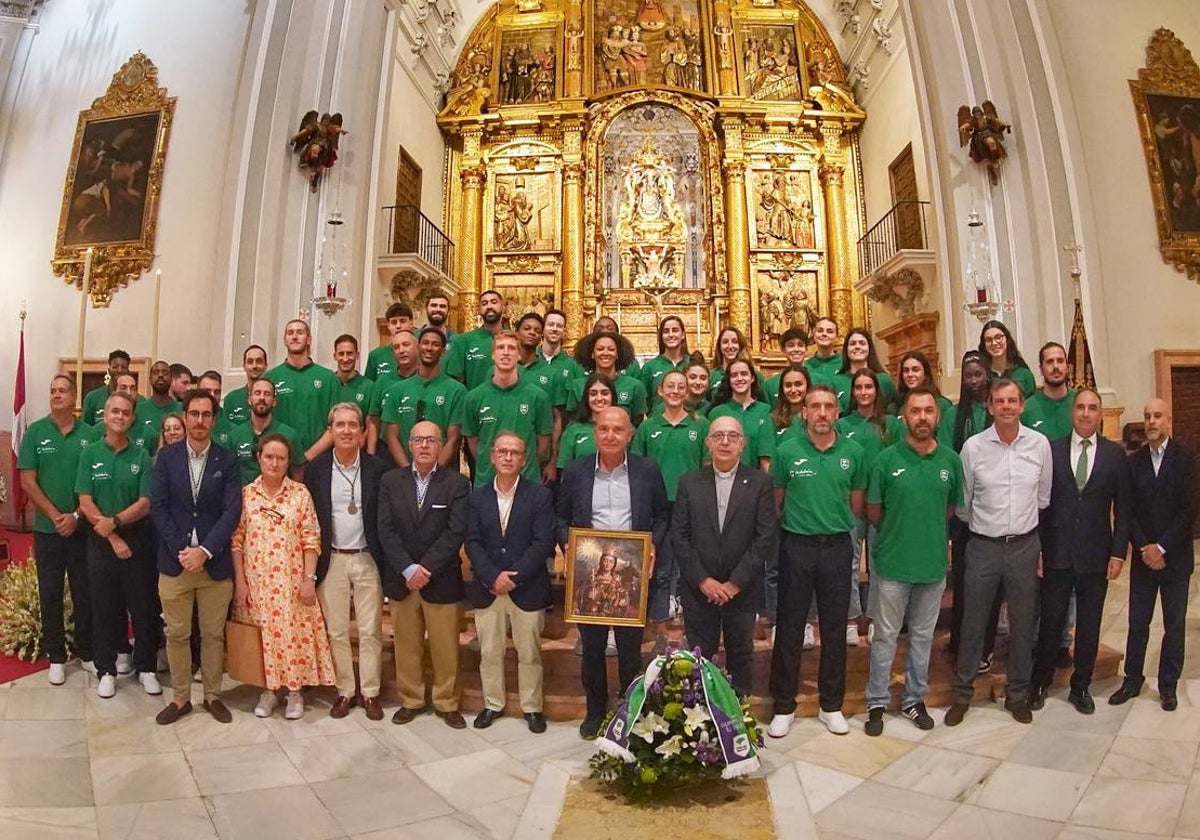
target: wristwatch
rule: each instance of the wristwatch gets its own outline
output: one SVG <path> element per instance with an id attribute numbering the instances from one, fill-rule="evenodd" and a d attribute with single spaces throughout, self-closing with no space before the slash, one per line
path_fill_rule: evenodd
<path id="1" fill-rule="evenodd" d="M 121 526 L 121 521 L 119 515 L 113 515 L 112 518 L 114 529 L 119 529 Z"/>

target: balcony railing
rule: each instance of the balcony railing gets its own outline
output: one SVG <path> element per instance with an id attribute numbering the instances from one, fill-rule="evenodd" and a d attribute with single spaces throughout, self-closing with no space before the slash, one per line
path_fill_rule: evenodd
<path id="1" fill-rule="evenodd" d="M 899 202 L 858 241 L 859 262 L 863 277 L 869 276 L 901 250 L 921 250 L 927 248 L 926 209 L 930 203 L 926 201 L 904 200 Z"/>
<path id="2" fill-rule="evenodd" d="M 404 254 L 415 253 L 445 276 L 452 276 L 454 261 L 454 242 L 413 204 L 386 206 L 382 208 L 387 214 L 386 222 L 389 233 L 388 254 Z"/>

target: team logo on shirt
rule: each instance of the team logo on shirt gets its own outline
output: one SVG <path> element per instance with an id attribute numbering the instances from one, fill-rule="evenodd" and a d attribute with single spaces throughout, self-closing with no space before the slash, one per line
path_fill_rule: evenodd
<path id="1" fill-rule="evenodd" d="M 698 433 L 694 430 L 690 430 L 688 434 L 689 440 L 695 442 L 698 438 Z"/>
<path id="2" fill-rule="evenodd" d="M 653 439 L 657 439 L 662 433 L 661 431 L 656 431 L 651 434 L 651 438 Z"/>
<path id="3" fill-rule="evenodd" d="M 853 438 L 856 433 L 856 431 L 848 431 L 845 436 L 848 438 Z"/>
<path id="4" fill-rule="evenodd" d="M 906 471 L 906 468 L 900 468 L 891 472 L 891 477 L 898 477 Z M 945 473 L 945 471 L 942 472 Z"/>
<path id="5" fill-rule="evenodd" d="M 545 386 L 549 384 L 549 377 L 543 374 L 538 377 L 538 381 L 540 385 Z"/>
<path id="6" fill-rule="evenodd" d="M 850 459 L 846 458 L 840 458 L 840 465 L 844 471 L 848 471 L 850 469 L 851 465 Z"/>
<path id="7" fill-rule="evenodd" d="M 619 391 L 618 394 L 618 400 L 621 402 L 627 402 L 630 397 L 630 393 L 627 391 Z"/>
<path id="8" fill-rule="evenodd" d="M 1035 428 L 1035 429 L 1043 424 L 1043 420 L 1040 419 L 1035 421 L 1030 425 L 1031 428 Z"/>
<path id="9" fill-rule="evenodd" d="M 130 465 L 130 471 L 132 475 L 137 475 L 140 471 L 140 464 L 134 463 Z M 141 443 L 139 440 L 138 442 L 139 446 Z"/>
<path id="10" fill-rule="evenodd" d="M 522 402 L 519 406 L 519 411 L 521 415 L 527 415 L 529 412 L 529 405 Z"/>
<path id="11" fill-rule="evenodd" d="M 471 346 L 466 353 L 466 361 L 475 361 L 483 359 L 485 355 L 481 348 L 477 346 Z"/>
<path id="12" fill-rule="evenodd" d="M 440 406 L 445 404 L 445 399 L 444 395 L 439 395 L 435 397 L 435 404 Z"/>
<path id="13" fill-rule="evenodd" d="M 582 445 L 587 441 L 589 436 L 585 434 L 577 435 L 576 441 L 576 445 Z"/>
<path id="14" fill-rule="evenodd" d="M 322 380 L 318 379 L 313 379 L 313 387 L 318 390 L 322 388 L 323 384 Z"/>
<path id="15" fill-rule="evenodd" d="M 362 393 L 357 393 L 356 396 L 356 401 L 360 403 L 364 400 L 365 395 Z"/>
<path id="16" fill-rule="evenodd" d="M 940 472 L 940 478 L 943 483 L 948 483 L 950 479 L 950 471 L 946 469 L 942 469 Z"/>

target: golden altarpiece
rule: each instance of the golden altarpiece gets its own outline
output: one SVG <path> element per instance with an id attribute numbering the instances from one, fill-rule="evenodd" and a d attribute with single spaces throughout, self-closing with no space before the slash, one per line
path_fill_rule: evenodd
<path id="1" fill-rule="evenodd" d="M 558 306 L 566 312 L 569 336 L 580 337 L 602 314 L 615 318 L 641 354 L 656 353 L 655 327 L 662 314 L 682 317 L 692 348 L 711 354 L 715 330 L 733 324 L 750 338 L 757 359 L 779 362 L 778 336 L 790 326 L 808 327 L 821 314 L 833 314 L 843 327 L 867 322 L 864 299 L 851 288 L 859 276 L 855 244 L 864 226 L 858 136 L 865 115 L 853 100 L 831 39 L 815 14 L 797 0 L 501 0 L 476 24 L 461 54 L 439 123 L 448 139 L 445 213 L 456 248 L 460 327 L 474 326 L 474 295 L 494 287 L 509 301 L 510 314 Z"/>

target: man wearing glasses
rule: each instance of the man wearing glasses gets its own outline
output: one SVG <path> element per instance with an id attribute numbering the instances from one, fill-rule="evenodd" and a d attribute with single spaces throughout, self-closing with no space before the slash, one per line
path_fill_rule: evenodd
<path id="1" fill-rule="evenodd" d="M 439 429 L 444 446 L 439 447 L 438 464 L 444 468 L 457 470 L 457 456 L 461 439 L 462 415 L 466 389 L 461 383 L 445 374 L 441 368 L 441 360 L 446 348 L 446 339 L 441 331 L 433 327 L 427 327 L 422 330 L 417 349 L 418 359 L 417 373 L 393 386 L 381 418 L 384 427 L 387 450 L 396 464 L 403 467 L 410 466 L 412 455 L 406 445 L 417 422 L 430 421 Z"/>
<path id="2" fill-rule="evenodd" d="M 172 724 L 191 711 L 193 611 L 197 613 L 200 638 L 200 656 L 205 708 L 218 723 L 231 723 L 232 715 L 219 698 L 224 662 L 224 628 L 233 591 L 233 569 L 229 543 L 242 511 L 241 483 L 233 453 L 210 440 L 218 409 L 216 400 L 206 391 L 194 390 L 184 397 L 185 441 L 162 449 L 153 469 L 149 512 L 157 535 L 158 588 L 166 630 L 173 699 L 155 718 L 160 725 Z"/>
<path id="3" fill-rule="evenodd" d="M 274 411 L 276 403 L 275 386 L 270 379 L 263 377 L 256 380 L 251 386 L 249 394 L 250 415 L 249 421 L 234 426 L 229 437 L 229 446 L 235 456 L 243 486 L 251 484 L 260 474 L 261 470 L 258 462 L 259 442 L 265 435 L 276 433 L 286 437 L 290 444 L 292 462 L 291 467 L 292 477 L 298 480 L 304 463 L 304 455 L 299 443 L 295 430 L 275 418 Z"/>

